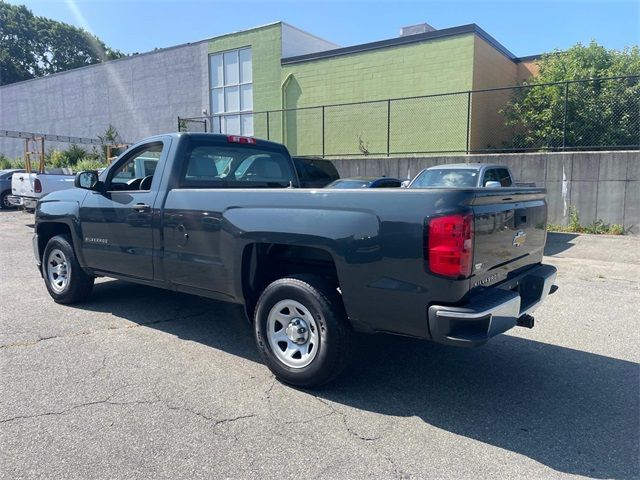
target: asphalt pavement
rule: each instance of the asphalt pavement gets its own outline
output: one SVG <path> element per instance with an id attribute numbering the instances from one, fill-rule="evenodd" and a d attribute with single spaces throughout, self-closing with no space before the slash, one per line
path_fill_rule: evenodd
<path id="1" fill-rule="evenodd" d="M 532 330 L 517 328 L 478 349 L 466 350 L 392 336 L 357 337 L 352 363 L 336 382 L 315 391 L 302 391 L 280 384 L 260 362 L 248 324 L 237 306 L 108 279 L 100 279 L 89 302 L 74 307 L 54 304 L 35 268 L 31 247 L 33 215 L 0 210 L 0 478 L 279 478 L 378 478 L 639 478 L 640 410 L 640 239 L 636 237 L 603 237 L 551 234 L 545 261 L 559 267 L 558 290 L 536 313 L 536 326 Z"/>

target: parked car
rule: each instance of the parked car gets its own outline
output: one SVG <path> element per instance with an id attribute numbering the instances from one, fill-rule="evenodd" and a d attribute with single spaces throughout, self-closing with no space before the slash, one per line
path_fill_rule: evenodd
<path id="1" fill-rule="evenodd" d="M 39 199 L 50 192 L 60 190 L 72 188 L 74 184 L 75 175 L 65 174 L 62 169 L 49 170 L 45 173 L 13 173 L 11 183 L 11 194 L 7 200 L 14 206 L 22 207 L 27 210 L 34 210 Z"/>
<path id="2" fill-rule="evenodd" d="M 474 163 L 461 163 L 457 164 L 442 165 L 430 167 L 423 170 L 406 186 L 409 188 L 462 188 L 473 187 L 496 188 L 517 186 L 524 187 L 535 187 L 535 183 L 516 183 L 509 167 L 502 165 Z"/>
<path id="3" fill-rule="evenodd" d="M 553 290 L 556 268 L 542 264 L 547 213 L 544 189 L 533 188 L 371 189 L 367 193 L 346 189 L 301 189 L 293 161 L 283 145 L 253 138 L 197 133 L 177 133 L 151 137 L 131 147 L 101 174 L 90 170 L 76 174 L 75 188 L 51 193 L 38 201 L 33 242 L 36 259 L 50 296 L 58 303 L 69 304 L 88 300 L 96 276 L 105 276 L 241 304 L 253 326 L 256 344 L 265 363 L 280 380 L 305 388 L 326 383 L 340 373 L 348 359 L 353 331 L 395 333 L 456 346 L 477 346 L 515 326 L 533 327 L 532 313 Z M 151 153 L 157 158 L 153 176 L 144 178 L 134 169 L 138 159 Z M 221 173 L 216 160 L 222 155 L 229 159 Z"/>
<path id="4" fill-rule="evenodd" d="M 352 177 L 350 178 L 343 178 L 335 181 L 326 186 L 326 188 L 335 189 L 348 189 L 371 188 L 399 188 L 401 185 L 401 181 L 395 178 L 381 177 Z"/>
<path id="5" fill-rule="evenodd" d="M 301 188 L 322 188 L 334 181 L 340 178 L 339 174 L 332 162 L 326 159 L 311 157 L 292 157 L 299 179 Z"/>
<path id="6" fill-rule="evenodd" d="M 24 172 L 24 170 L 18 169 L 6 169 L 4 170 L 0 170 L 0 209 L 5 209 L 14 208 L 15 206 L 8 200 L 11 195 L 11 178 L 14 173 L 19 173 Z"/>

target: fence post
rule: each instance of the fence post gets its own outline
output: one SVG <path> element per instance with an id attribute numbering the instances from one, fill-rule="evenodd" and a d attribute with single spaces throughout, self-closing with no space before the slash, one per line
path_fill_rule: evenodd
<path id="1" fill-rule="evenodd" d="M 179 115 L 177 118 L 177 128 L 178 126 L 177 131 L 180 132 L 181 132 L 181 120 Z"/>
<path id="2" fill-rule="evenodd" d="M 322 126 L 321 130 L 322 138 L 322 156 L 324 159 L 325 155 L 325 107 L 323 104 L 322 109 Z"/>
<path id="3" fill-rule="evenodd" d="M 564 152 L 566 145 L 566 128 L 567 114 L 568 100 L 568 96 L 569 82 L 566 82 L 565 85 L 564 99 L 563 116 L 563 122 L 562 145 L 562 149 Z"/>
<path id="4" fill-rule="evenodd" d="M 386 147 L 387 153 L 387 157 L 391 156 L 390 155 L 390 123 L 391 103 L 391 99 L 387 100 L 387 149 Z"/>
<path id="5" fill-rule="evenodd" d="M 466 137 L 466 154 L 469 154 L 470 146 L 470 118 L 471 98 L 472 92 L 473 91 L 469 90 L 467 96 L 467 116 Z"/>
<path id="6" fill-rule="evenodd" d="M 270 119 L 269 113 L 271 112 L 267 111 L 266 114 L 266 126 L 267 140 L 270 140 L 270 122 L 269 117 Z"/>

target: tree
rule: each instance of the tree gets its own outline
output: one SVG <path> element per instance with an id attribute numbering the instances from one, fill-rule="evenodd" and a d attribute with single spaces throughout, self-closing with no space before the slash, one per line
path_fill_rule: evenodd
<path id="1" fill-rule="evenodd" d="M 122 52 L 108 48 L 101 40 L 84 30 L 62 22 L 36 16 L 24 6 L 12 5 L 0 0 L 0 86 L 24 80 L 117 58 L 124 56 Z"/>
<path id="2" fill-rule="evenodd" d="M 544 148 L 610 146 L 631 146 L 640 144 L 640 78 L 640 51 L 637 46 L 620 50 L 609 50 L 593 41 L 587 46 L 578 44 L 566 51 L 557 51 L 543 56 L 539 62 L 539 74 L 531 79 L 521 88 L 517 89 L 503 112 L 507 125 L 513 128 L 514 134 L 508 146 L 512 148 Z M 584 82 L 561 83 L 553 85 L 543 85 L 548 83 L 574 81 L 572 80 L 588 80 Z M 598 80 L 602 78 L 628 76 L 622 79 Z M 565 115 L 565 96 L 566 100 L 566 120 Z"/>

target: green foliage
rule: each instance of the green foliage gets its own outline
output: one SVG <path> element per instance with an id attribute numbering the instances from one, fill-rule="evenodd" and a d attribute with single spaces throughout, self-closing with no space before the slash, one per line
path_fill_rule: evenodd
<path id="1" fill-rule="evenodd" d="M 109 125 L 105 131 L 102 135 L 98 135 L 98 139 L 104 144 L 114 144 L 123 143 L 121 137 L 116 129 L 113 125 L 109 124 Z"/>
<path id="2" fill-rule="evenodd" d="M 11 167 L 11 163 L 10 159 L 3 154 L 0 154 L 0 170 L 6 169 L 10 169 Z"/>
<path id="3" fill-rule="evenodd" d="M 5 155 L 0 153 L 0 169 L 15 169 L 24 168 L 24 160 L 21 158 L 16 158 L 12 160 Z"/>
<path id="4" fill-rule="evenodd" d="M 578 44 L 564 52 L 557 51 L 543 56 L 539 62 L 540 72 L 528 82 L 529 87 L 517 89 L 504 111 L 507 125 L 514 129 L 514 136 L 507 146 L 514 148 L 555 148 L 563 146 L 563 133 L 566 127 L 565 145 L 573 147 L 637 145 L 640 126 L 640 114 L 637 101 L 640 94 L 640 82 L 638 78 L 631 78 L 612 80 L 596 80 L 585 82 L 554 85 L 541 85 L 548 83 L 622 76 L 640 75 L 640 49 L 636 46 L 622 50 L 609 50 L 593 41 L 587 46 Z M 565 124 L 565 94 L 567 99 Z"/>
<path id="5" fill-rule="evenodd" d="M 601 219 L 597 219 L 593 222 L 585 226 L 581 225 L 580 220 L 579 213 L 576 207 L 572 205 L 569 208 L 569 221 L 567 225 L 549 224 L 547 226 L 548 231 L 568 233 L 606 234 L 611 235 L 624 235 L 628 232 L 622 225 L 614 224 L 606 224 Z"/>
<path id="6" fill-rule="evenodd" d="M 84 30 L 65 23 L 34 15 L 29 9 L 21 5 L 13 5 L 0 0 L 0 86 L 28 79 L 117 58 L 124 56 L 122 52 L 108 48 L 101 40 Z"/>
<path id="7" fill-rule="evenodd" d="M 105 163 L 98 159 L 92 158 L 84 158 L 77 163 L 74 167 L 74 172 L 77 172 L 85 170 L 98 170 L 107 167 Z"/>

